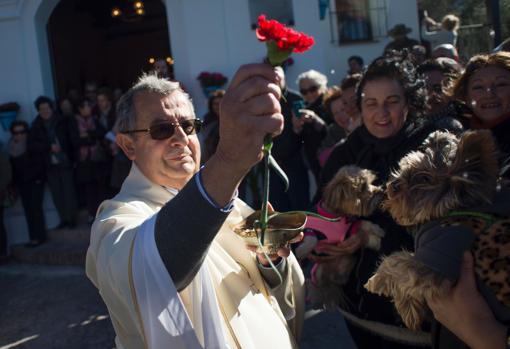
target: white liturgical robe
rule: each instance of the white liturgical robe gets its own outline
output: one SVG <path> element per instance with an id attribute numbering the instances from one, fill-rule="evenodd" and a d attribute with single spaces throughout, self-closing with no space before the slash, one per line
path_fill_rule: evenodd
<path id="1" fill-rule="evenodd" d="M 98 289 L 107 306 L 116 334 L 116 344 L 119 349 L 150 348 L 241 348 L 245 349 L 270 348 L 294 348 L 302 326 L 304 311 L 304 276 L 293 254 L 288 258 L 284 283 L 271 290 L 260 274 L 254 254 L 246 249 L 243 242 L 232 230 L 232 226 L 240 222 L 253 211 L 241 200 L 235 199 L 234 207 L 210 247 L 201 268 L 193 280 L 185 289 L 178 293 L 157 251 L 154 235 L 155 214 L 176 195 L 177 191 L 168 190 L 149 181 L 134 164 L 118 196 L 102 204 L 92 228 L 91 242 L 87 254 L 86 271 L 88 276 Z M 182 219 L 193 219 L 192 207 L 189 216 Z"/>

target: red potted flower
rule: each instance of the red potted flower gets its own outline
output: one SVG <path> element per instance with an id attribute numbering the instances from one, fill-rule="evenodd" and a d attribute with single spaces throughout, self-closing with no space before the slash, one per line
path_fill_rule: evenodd
<path id="1" fill-rule="evenodd" d="M 227 83 L 228 78 L 222 74 L 217 72 L 201 72 L 197 78 L 198 79 L 202 88 L 207 99 L 211 93 L 219 89 Z"/>

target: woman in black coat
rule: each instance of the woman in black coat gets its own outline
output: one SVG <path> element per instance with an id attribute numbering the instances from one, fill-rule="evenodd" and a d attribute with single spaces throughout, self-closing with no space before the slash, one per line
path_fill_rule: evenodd
<path id="1" fill-rule="evenodd" d="M 424 110 L 426 92 L 424 88 L 424 82 L 417 78 L 415 68 L 408 58 L 396 57 L 376 59 L 367 69 L 356 89 L 357 105 L 361 112 L 363 124 L 350 134 L 346 142 L 337 146 L 333 151 L 322 172 L 318 195 L 320 199 L 321 190 L 333 177 L 340 168 L 346 165 L 354 165 L 374 171 L 377 176 L 377 184 L 384 185 L 392 169 L 397 167 L 400 159 L 420 146 L 428 135 L 434 130 L 433 126 L 424 122 L 420 115 L 420 111 Z M 390 300 L 368 292 L 362 287 L 372 275 L 381 257 L 402 249 L 413 250 L 413 237 L 402 227 L 398 226 L 386 212 L 377 211 L 368 219 L 380 226 L 385 232 L 379 251 L 364 248 L 365 239 L 358 234 L 337 245 L 330 245 L 324 252 L 333 255 L 350 254 L 355 253 L 359 257 L 344 291 L 347 300 L 343 309 L 351 335 L 359 348 L 404 348 L 419 347 L 427 340 L 425 335 L 412 333 L 403 328 Z"/>
<path id="2" fill-rule="evenodd" d="M 104 139 L 107 130 L 98 120 L 97 116 L 93 115 L 91 102 L 85 99 L 79 102 L 78 107 L 79 112 L 71 122 L 70 127 L 71 140 L 75 151 L 76 165 L 76 180 L 78 184 L 82 188 L 89 216 L 89 222 L 92 222 L 100 203 L 108 197 L 108 179 L 110 174 L 109 167 L 109 158 Z"/>
<path id="3" fill-rule="evenodd" d="M 27 149 L 27 142 L 29 127 L 25 121 L 15 120 L 10 127 L 11 137 L 8 144 L 8 148 L 13 175 L 13 182 L 20 197 L 25 213 L 30 239 L 29 246 L 36 246 L 42 244 L 46 239 L 46 234 L 45 219 L 43 209 L 43 204 L 45 181 L 45 164 L 43 159 Z"/>
<path id="4" fill-rule="evenodd" d="M 76 225 L 77 211 L 77 204 L 73 173 L 73 163 L 72 146 L 69 137 L 69 128 L 68 120 L 56 113 L 51 100 L 47 97 L 42 96 L 37 98 L 34 104 L 39 113 L 33 122 L 30 129 L 27 144 L 28 150 L 35 156 L 41 158 L 45 163 L 45 176 L 50 188 L 53 201 L 58 212 L 61 221 L 59 227 L 68 226 L 72 228 Z"/>

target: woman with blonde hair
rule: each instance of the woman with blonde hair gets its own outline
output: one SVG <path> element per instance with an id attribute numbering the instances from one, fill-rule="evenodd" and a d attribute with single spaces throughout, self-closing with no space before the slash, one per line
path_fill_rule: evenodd
<path id="1" fill-rule="evenodd" d="M 421 38 L 429 42 L 432 50 L 439 45 L 446 44 L 450 44 L 456 47 L 458 34 L 457 31 L 459 27 L 460 23 L 460 19 L 456 16 L 452 14 L 445 15 L 440 23 L 435 22 L 432 18 L 429 17 L 426 11 L 425 11 L 421 29 Z M 429 28 L 432 28 L 436 30 L 429 31 Z"/>

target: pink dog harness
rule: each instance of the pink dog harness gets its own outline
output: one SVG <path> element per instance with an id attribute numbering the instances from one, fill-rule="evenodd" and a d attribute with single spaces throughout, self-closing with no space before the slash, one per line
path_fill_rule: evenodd
<path id="1" fill-rule="evenodd" d="M 315 236 L 318 240 L 317 244 L 313 250 L 320 255 L 323 245 L 336 244 L 342 242 L 349 237 L 357 234 L 361 225 L 361 221 L 356 218 L 344 216 L 338 222 L 329 222 L 312 216 L 308 216 L 304 231 L 304 236 Z M 327 211 L 321 206 L 321 201 L 317 205 L 317 212 L 321 215 L 328 218 L 335 218 L 335 215 Z M 316 278 L 315 276 L 318 263 L 315 263 L 312 268 L 311 273 L 311 279 L 313 284 L 316 285 Z"/>

